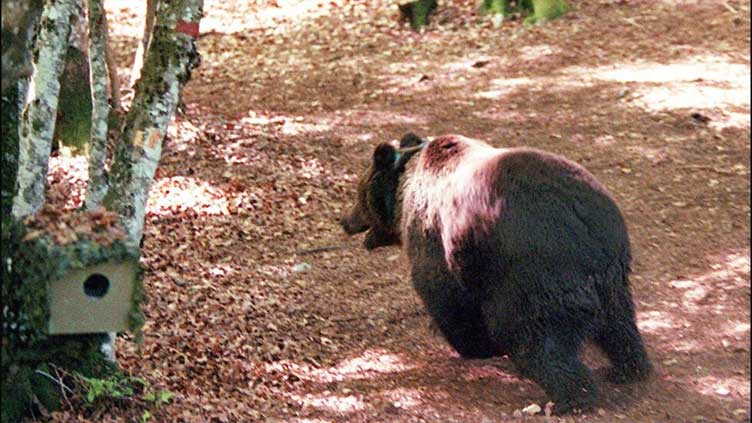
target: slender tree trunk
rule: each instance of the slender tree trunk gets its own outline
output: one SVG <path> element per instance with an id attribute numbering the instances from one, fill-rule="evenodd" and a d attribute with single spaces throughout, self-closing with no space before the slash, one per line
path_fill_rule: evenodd
<path id="1" fill-rule="evenodd" d="M 19 166 L 17 178 L 17 192 L 14 198 L 12 214 L 16 217 L 22 217 L 33 213 L 43 205 L 49 157 L 54 130 L 60 86 L 59 79 L 63 69 L 70 31 L 70 20 L 81 6 L 79 0 L 49 0 L 45 5 L 42 15 L 34 51 L 34 68 L 25 107 L 21 119 L 19 147 Z"/>
<path id="2" fill-rule="evenodd" d="M 28 48 L 27 41 L 29 31 L 33 26 L 40 14 L 42 4 L 42 0 L 2 0 L 2 17 L 1 21 L 2 39 L 2 66 L 0 89 L 3 94 L 9 89 L 16 89 L 17 81 L 28 78 L 33 70 L 30 60 L 27 60 Z"/>
<path id="3" fill-rule="evenodd" d="M 131 70 L 130 85 L 131 87 L 135 86 L 136 82 L 141 76 L 141 71 L 150 43 L 153 30 L 156 11 L 158 4 L 158 0 L 146 0 L 146 12 L 142 30 L 142 37 L 138 45 L 134 59 L 134 63 Z"/>
<path id="4" fill-rule="evenodd" d="M 106 62 L 110 85 L 110 89 L 112 101 L 112 107 L 117 113 L 120 117 L 122 113 L 122 104 L 120 94 L 120 81 L 114 56 L 111 48 L 111 44 L 109 36 L 109 28 L 107 20 L 106 10 L 102 7 L 101 12 L 101 23 L 104 36 L 104 57 Z"/>
<path id="5" fill-rule="evenodd" d="M 20 113 L 24 105 L 30 76 L 33 71 L 31 50 L 33 45 L 34 27 L 39 18 L 43 3 L 39 0 L 2 0 L 2 82 L 0 116 L 0 145 L 2 152 L 0 163 L 0 213 L 4 226 L 10 217 L 15 196 L 18 165 L 19 134 Z"/>
<path id="6" fill-rule="evenodd" d="M 107 90 L 108 86 L 107 69 L 105 58 L 105 33 L 103 0 L 88 0 L 89 31 L 88 48 L 92 103 L 91 132 L 89 144 L 89 176 L 85 201 L 85 207 L 90 210 L 99 207 L 108 189 L 107 176 L 105 170 L 106 150 L 108 131 L 108 119 L 110 111 Z"/>
<path id="7" fill-rule="evenodd" d="M 162 145 L 168 126 L 175 112 L 182 87 L 190 78 L 191 71 L 199 62 L 196 40 L 203 6 L 203 0 L 184 0 L 180 1 L 161 2 L 156 13 L 156 23 L 148 53 L 142 70 L 142 74 L 135 87 L 136 93 L 127 116 L 122 140 L 117 146 L 110 176 L 111 187 L 103 202 L 107 209 L 118 212 L 131 242 L 137 245 L 140 241 L 143 231 L 146 204 L 150 187 L 161 155 Z"/>

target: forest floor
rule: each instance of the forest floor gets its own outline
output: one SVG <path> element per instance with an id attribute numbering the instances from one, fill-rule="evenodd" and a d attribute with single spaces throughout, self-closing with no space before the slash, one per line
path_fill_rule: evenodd
<path id="1" fill-rule="evenodd" d="M 150 198 L 142 259 L 149 300 L 143 345 L 137 346 L 129 334 L 119 336 L 118 362 L 128 372 L 175 394 L 169 403 L 150 410 L 151 421 L 222 422 L 581 422 L 742 422 L 750 419 L 750 1 L 572 0 L 573 10 L 563 18 L 535 27 L 511 19 L 496 29 L 488 18 L 476 14 L 474 1 L 442 1 L 429 27 L 419 35 L 397 20 L 396 2 L 383 0 L 280 1 L 207 0 L 199 44 L 203 60 L 184 92 L 185 113 L 172 124 Z M 515 373 L 509 359 L 461 360 L 430 327 L 428 317 L 411 286 L 406 259 L 396 247 L 365 252 L 361 237 L 346 238 L 336 222 L 353 203 L 355 180 L 368 164 L 374 146 L 412 131 L 424 137 L 456 132 L 505 147 L 526 145 L 559 153 L 584 165 L 609 188 L 626 217 L 634 250 L 632 283 L 638 320 L 656 371 L 648 382 L 623 386 L 610 384 L 596 371 L 602 401 L 594 412 L 558 418 L 521 411 L 533 403 L 543 408 L 547 398 L 539 387 Z M 107 0 L 122 79 L 127 79 L 142 16 L 135 2 Z M 126 405 L 100 411 L 98 420 L 140 420 L 142 410 Z M 61 189 L 71 189 L 69 170 L 56 167 L 50 180 Z M 598 351 L 588 346 L 582 356 L 595 370 L 608 364 Z M 82 411 L 65 410 L 52 415 L 58 421 L 93 418 Z"/>

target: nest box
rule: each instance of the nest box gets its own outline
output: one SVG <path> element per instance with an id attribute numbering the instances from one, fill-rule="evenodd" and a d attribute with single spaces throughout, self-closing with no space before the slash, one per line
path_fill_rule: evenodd
<path id="1" fill-rule="evenodd" d="M 61 278 L 48 283 L 48 297 L 49 311 L 48 334 L 56 334 L 111 332 L 119 332 L 129 329 L 129 318 L 134 290 L 134 284 L 138 270 L 138 262 L 134 260 L 108 261 L 68 272 Z"/>
<path id="2" fill-rule="evenodd" d="M 36 220 L 14 221 L 3 232 L 3 257 L 8 266 L 3 269 L 3 296 L 7 303 L 6 317 L 8 329 L 35 338 L 53 335 L 132 331 L 137 333 L 144 321 L 140 306 L 145 299 L 142 289 L 138 249 L 126 243 L 124 232 L 117 223 L 117 218 L 103 212 L 56 213 L 51 218 L 48 214 L 37 214 Z"/>

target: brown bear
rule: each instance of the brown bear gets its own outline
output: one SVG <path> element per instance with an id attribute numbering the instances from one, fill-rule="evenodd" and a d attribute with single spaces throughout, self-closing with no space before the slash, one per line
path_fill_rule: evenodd
<path id="1" fill-rule="evenodd" d="M 635 313 L 628 279 L 631 257 L 629 240 L 623 216 L 605 188 L 583 167 L 560 156 L 530 148 L 498 148 L 458 135 L 445 135 L 426 142 L 412 134 L 405 135 L 397 148 L 385 142 L 376 147 L 371 165 L 359 182 L 355 207 L 340 223 L 349 235 L 366 231 L 365 248 L 403 244 L 410 262 L 413 284 L 426 308 L 448 343 L 464 358 L 485 358 L 507 354 L 522 374 L 538 383 L 554 403 L 554 414 L 589 409 L 598 397 L 591 373 L 577 355 L 584 341 L 591 340 L 601 347 L 610 360 L 609 379 L 617 383 L 643 380 L 652 369 L 635 322 Z"/>

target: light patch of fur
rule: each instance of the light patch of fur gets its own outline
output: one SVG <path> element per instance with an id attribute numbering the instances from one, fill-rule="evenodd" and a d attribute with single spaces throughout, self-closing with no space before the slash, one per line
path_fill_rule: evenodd
<path id="1" fill-rule="evenodd" d="M 452 136 L 468 147 L 462 150 L 462 157 L 454 165 L 439 169 L 431 168 L 425 154 L 421 154 L 407 170 L 402 187 L 402 232 L 404 236 L 417 219 L 423 230 L 434 228 L 439 231 L 448 267 L 453 268 L 452 256 L 456 245 L 468 236 L 470 230 L 487 231 L 498 218 L 503 205 L 502 200 L 493 191 L 497 184 L 492 179 L 496 173 L 498 162 L 507 150 L 494 148 L 483 142 L 459 136 Z M 403 241 L 407 242 L 407 238 L 403 236 Z"/>

